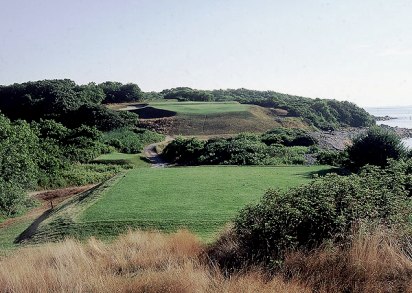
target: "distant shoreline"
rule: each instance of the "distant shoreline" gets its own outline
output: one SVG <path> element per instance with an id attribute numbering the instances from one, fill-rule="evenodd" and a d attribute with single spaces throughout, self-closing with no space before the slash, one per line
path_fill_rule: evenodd
<path id="1" fill-rule="evenodd" d="M 376 116 L 372 115 L 375 120 L 378 121 L 385 121 L 398 119 L 399 118 L 388 116 L 389 115 L 381 116 Z"/>

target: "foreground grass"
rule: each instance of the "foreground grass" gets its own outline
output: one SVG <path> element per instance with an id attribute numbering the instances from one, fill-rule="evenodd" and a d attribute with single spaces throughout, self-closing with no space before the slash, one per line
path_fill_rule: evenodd
<path id="1" fill-rule="evenodd" d="M 135 169 L 131 170 L 114 185 L 106 190 L 97 202 L 86 209 L 78 218 L 79 222 L 94 224 L 111 222 L 115 226 L 123 223 L 136 227 L 153 228 L 171 231 L 185 227 L 208 239 L 213 235 L 235 216 L 237 212 L 247 204 L 256 202 L 268 188 L 286 189 L 309 181 L 314 173 L 325 170 L 326 166 L 260 167 L 196 167 Z M 111 232 L 109 224 L 107 234 Z"/>
<path id="2" fill-rule="evenodd" d="M 33 222 L 34 218 L 29 218 L 21 221 L 17 221 L 13 224 L 7 225 L 7 227 L 0 228 L 0 255 L 4 254 L 8 250 L 16 248 L 17 246 L 14 242 L 17 236 L 21 234 L 24 230 L 28 228 L 32 222 Z"/>
<path id="3" fill-rule="evenodd" d="M 172 293 L 207 292 L 281 292 L 286 293 L 333 292 L 372 293 L 395 292 L 412 292 L 412 262 L 410 256 L 411 243 L 401 244 L 392 231 L 378 230 L 370 234 L 354 233 L 351 243 L 346 246 L 328 245 L 312 251 L 295 251 L 287 255 L 283 265 L 275 275 L 267 275 L 263 268 L 255 267 L 233 272 L 229 275 L 214 264 L 218 260 L 209 254 L 209 247 L 204 244 L 195 236 L 186 231 L 179 231 L 168 235 L 155 232 L 131 232 L 120 237 L 111 243 L 105 243 L 92 238 L 85 243 L 73 240 L 22 249 L 0 260 L 0 292 L 166 292 Z M 231 247 L 219 247 L 222 251 Z"/>
<path id="4" fill-rule="evenodd" d="M 125 235 L 110 244 L 91 239 L 86 243 L 70 240 L 57 244 L 49 244 L 39 247 L 24 249 L 13 255 L 0 261 L 0 292 L 7 292 L 160 292 L 180 293 L 199 292 L 311 292 L 297 283 L 284 281 L 280 278 L 275 278 L 268 283 L 258 271 L 225 279 L 224 274 L 216 269 L 211 269 L 205 261 L 203 255 L 205 247 L 194 235 L 184 231 L 169 235 L 151 232 L 136 232 Z"/>
<path id="5" fill-rule="evenodd" d="M 225 113 L 234 112 L 241 112 L 248 111 L 249 105 L 242 104 L 235 102 L 153 102 L 148 105 L 156 108 L 170 111 L 175 112 L 179 114 L 200 115 L 205 115 Z"/>

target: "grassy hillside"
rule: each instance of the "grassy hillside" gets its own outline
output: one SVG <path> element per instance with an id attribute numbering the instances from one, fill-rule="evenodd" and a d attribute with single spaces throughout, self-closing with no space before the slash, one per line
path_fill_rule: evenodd
<path id="1" fill-rule="evenodd" d="M 249 203 L 256 202 L 268 188 L 289 188 L 309 181 L 313 174 L 328 168 L 324 166 L 298 167 L 196 167 L 174 168 L 140 168 L 132 169 L 80 196 L 72 199 L 54 212 L 49 218 L 40 225 L 34 237 L 34 241 L 39 242 L 45 239 L 58 239 L 64 236 L 73 235 L 83 237 L 94 235 L 105 237 L 115 236 L 129 227 L 152 228 L 168 231 L 173 231 L 179 228 L 186 227 L 206 239 L 210 239 L 243 207 Z"/>
<path id="2" fill-rule="evenodd" d="M 213 135 L 236 134 L 243 132 L 264 132 L 277 127 L 308 128 L 307 124 L 303 122 L 300 118 L 292 117 L 284 117 L 274 110 L 253 105 L 240 104 L 236 102 L 152 102 L 146 106 L 132 111 L 142 117 L 139 122 L 141 126 L 168 134 L 177 135 Z"/>

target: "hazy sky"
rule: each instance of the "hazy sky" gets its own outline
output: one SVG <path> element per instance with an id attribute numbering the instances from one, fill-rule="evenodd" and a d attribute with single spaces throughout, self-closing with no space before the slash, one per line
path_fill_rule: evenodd
<path id="1" fill-rule="evenodd" d="M 186 86 L 203 89 L 228 88 L 245 88 L 276 91 L 304 96 L 350 100 L 362 106 L 381 105 L 412 105 L 412 1 L 346 0 L 321 1 L 317 0 L 285 0 L 281 1 L 241 0 L 186 0 L 117 0 L 0 0 L 0 84 L 46 79 L 69 78 L 79 83 L 98 82 L 109 80 L 137 83 L 145 92 L 180 86 Z"/>

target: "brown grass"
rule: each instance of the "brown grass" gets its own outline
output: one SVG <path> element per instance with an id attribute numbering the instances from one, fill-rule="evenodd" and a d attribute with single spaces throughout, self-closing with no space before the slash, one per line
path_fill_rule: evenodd
<path id="1" fill-rule="evenodd" d="M 283 269 L 284 273 L 302 281 L 309 287 L 314 289 L 318 292 L 389 292 L 412 292 L 412 261 L 409 241 L 401 243 L 394 232 L 379 228 L 370 233 L 355 233 L 351 244 L 346 247 L 324 246 L 310 253 L 298 252 L 290 253 L 286 258 Z"/>
<path id="2" fill-rule="evenodd" d="M 216 267 L 210 264 L 210 257 L 219 257 L 219 254 L 210 254 L 206 257 L 206 247 L 192 234 L 183 230 L 172 234 L 163 234 L 156 232 L 130 232 L 111 243 L 104 243 L 92 238 L 86 244 L 73 240 L 67 240 L 61 243 L 25 248 L 18 251 L 0 261 L 0 292 L 229 292 L 352 292 L 412 292 L 412 263 L 408 246 L 400 243 L 392 232 L 381 229 L 369 234 L 361 233 L 355 234 L 352 244 L 346 247 L 324 246 L 308 253 L 301 251 L 288 253 L 283 268 L 275 277 L 270 277 L 262 268 L 249 268 L 240 273 L 225 274 Z M 225 239 L 220 241 L 220 245 L 230 245 L 219 249 L 220 256 L 226 252 L 231 253 L 237 249 L 236 241 L 226 234 Z"/>
<path id="3" fill-rule="evenodd" d="M 194 235 L 186 231 L 181 231 L 168 235 L 155 232 L 143 232 L 139 231 L 126 234 L 110 244 L 104 243 L 93 238 L 86 243 L 70 240 L 55 244 L 48 244 L 38 247 L 25 248 L 4 259 L 0 262 L 0 292 L 7 292 L 237 292 L 286 292 L 285 288 L 290 292 L 306 292 L 303 288 L 297 284 L 284 282 L 279 277 L 268 282 L 264 279 L 263 275 L 257 272 L 226 278 L 218 270 L 211 268 L 201 261 L 204 247 Z"/>

